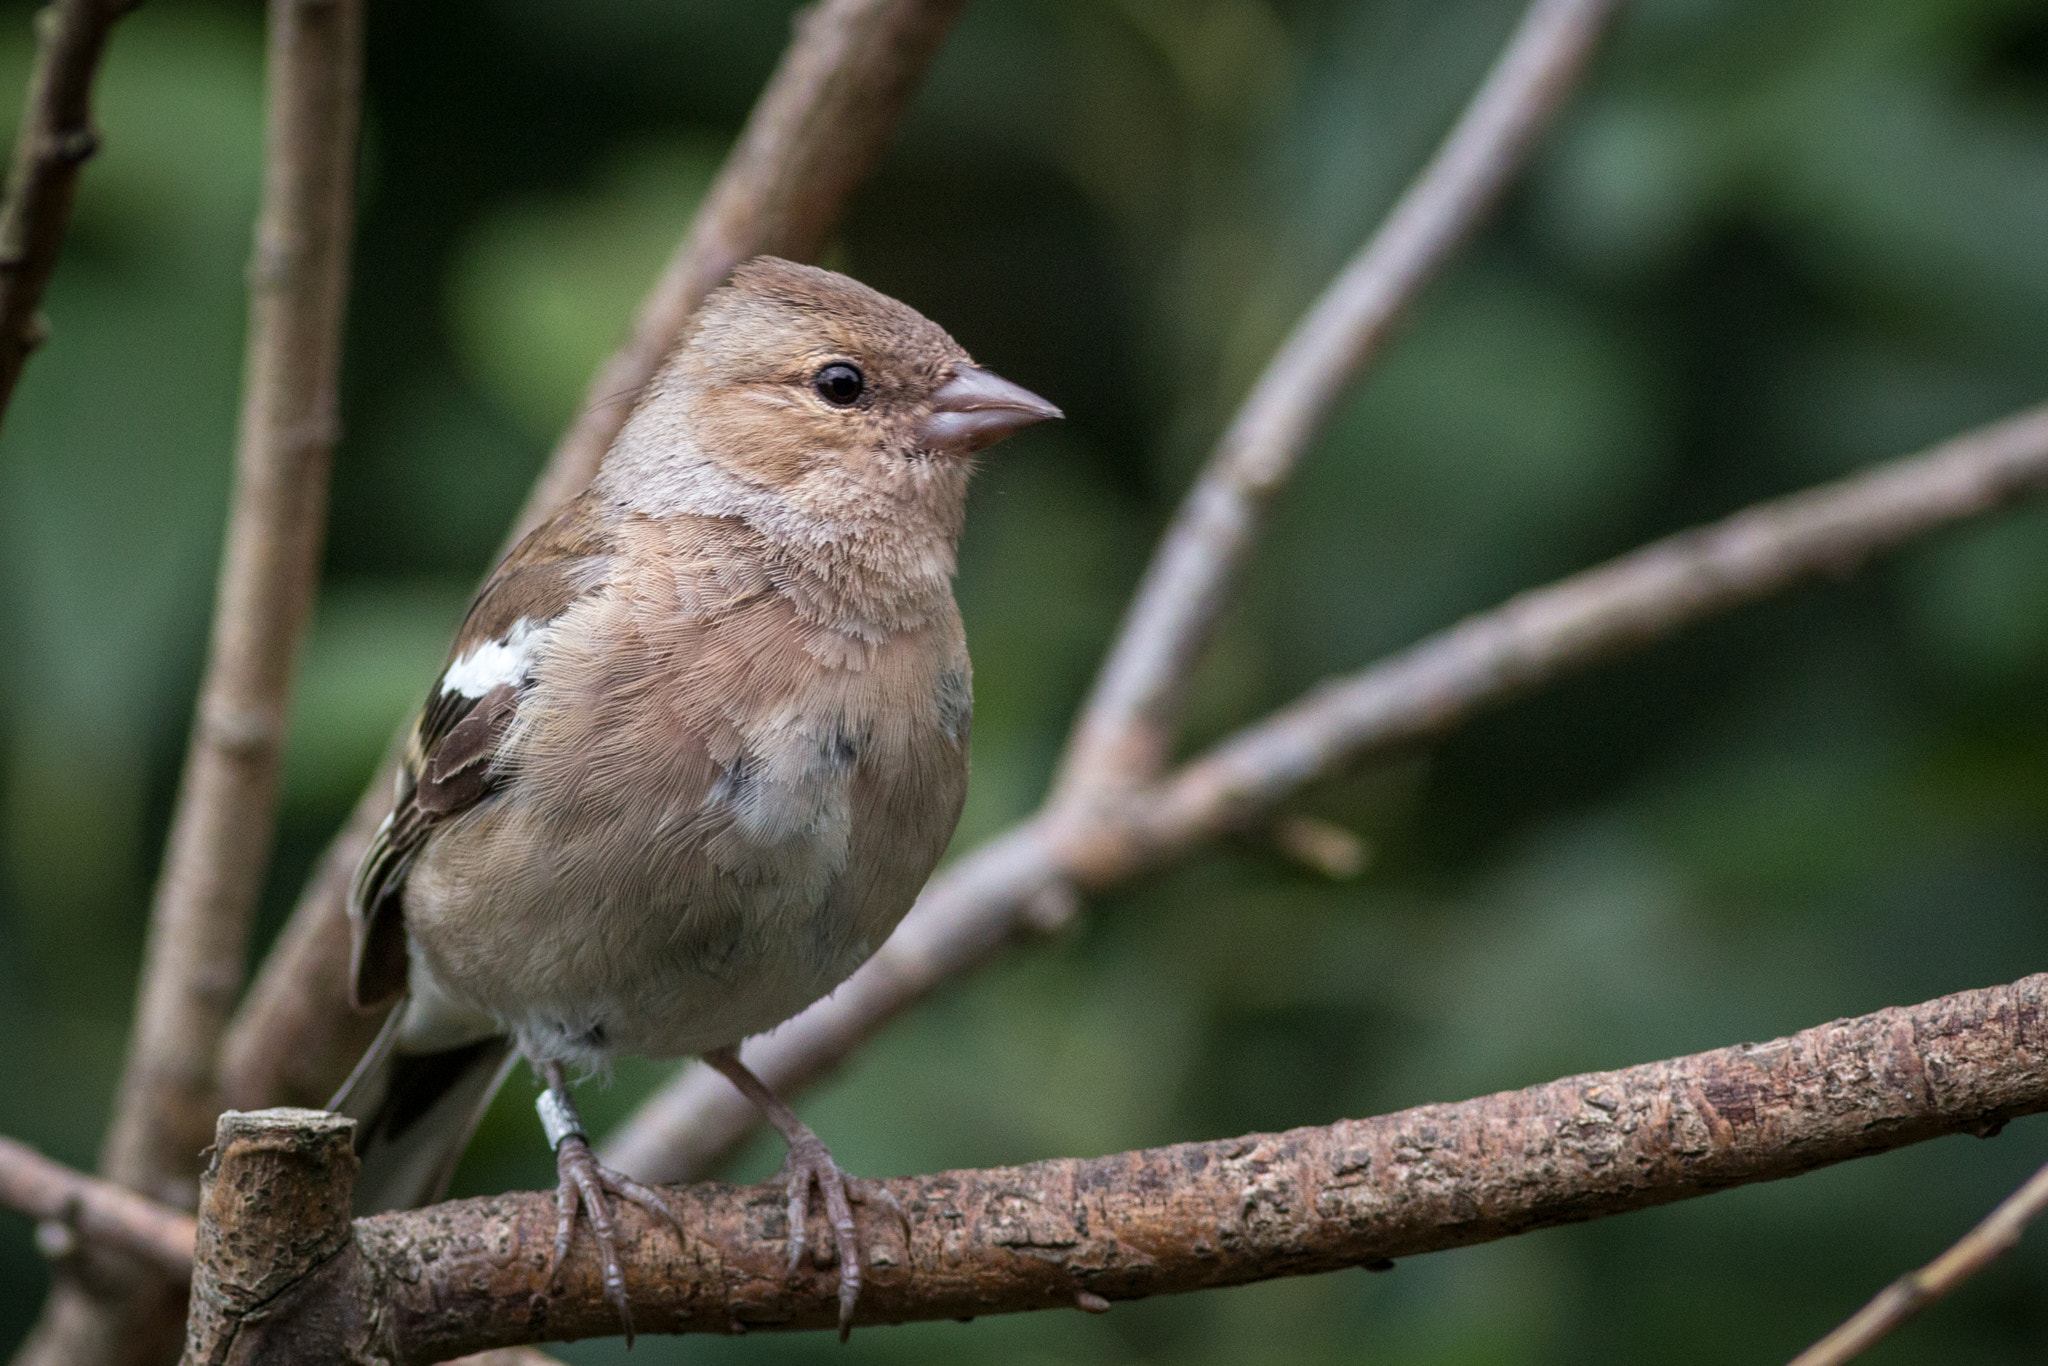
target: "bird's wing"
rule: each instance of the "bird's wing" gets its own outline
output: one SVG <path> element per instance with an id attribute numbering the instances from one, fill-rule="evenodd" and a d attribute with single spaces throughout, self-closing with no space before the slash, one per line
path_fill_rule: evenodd
<path id="1" fill-rule="evenodd" d="M 441 673 L 410 734 L 397 779 L 394 809 L 376 834 L 355 876 L 350 902 L 352 936 L 351 995 L 357 1007 L 367 1008 L 397 997 L 406 987 L 407 957 L 399 907 L 407 874 L 433 829 L 484 799 L 504 780 L 492 760 L 528 684 L 530 653 L 538 636 L 576 601 L 599 588 L 610 574 L 613 546 L 588 495 L 574 500 L 520 542 L 500 564 L 473 603 Z"/>

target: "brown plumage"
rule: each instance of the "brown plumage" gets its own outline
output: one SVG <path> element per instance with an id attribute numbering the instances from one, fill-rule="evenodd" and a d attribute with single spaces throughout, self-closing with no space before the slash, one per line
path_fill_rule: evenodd
<path id="1" fill-rule="evenodd" d="M 850 1314 L 860 1274 L 844 1180 L 818 1141 L 739 1065 L 734 1046 L 828 993 L 879 945 L 908 908 L 951 836 L 965 791 L 970 703 L 968 655 L 950 584 L 972 453 L 1057 409 L 979 368 L 945 332 L 906 306 L 831 272 L 757 257 L 712 296 L 610 450 L 592 487 L 514 549 L 477 597 L 408 746 L 395 807 L 356 880 L 354 993 L 362 1006 L 408 997 L 337 1104 L 362 1118 L 363 1205 L 382 1208 L 436 1197 L 516 1046 L 550 1083 L 543 1109 L 563 1172 L 558 1257 L 584 1204 L 615 1283 L 606 1192 L 667 1212 L 655 1194 L 597 1166 L 574 1119 L 562 1065 L 597 1068 L 615 1054 L 705 1055 L 763 1106 L 790 1140 L 792 1202 L 819 1186 L 841 1246 L 844 1308 Z M 802 1251 L 802 1206 L 793 1203 L 792 1261 Z"/>

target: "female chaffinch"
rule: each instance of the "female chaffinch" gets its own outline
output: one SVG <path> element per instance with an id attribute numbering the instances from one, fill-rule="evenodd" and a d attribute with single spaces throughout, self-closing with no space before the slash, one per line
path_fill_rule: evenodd
<path id="1" fill-rule="evenodd" d="M 546 1083 L 538 1105 L 559 1169 L 557 1268 L 584 1208 L 603 1259 L 606 1288 L 632 1335 L 607 1198 L 617 1195 L 675 1224 L 659 1194 L 596 1162 L 571 1099 L 565 1068 L 601 1069 L 614 1055 L 704 1056 L 764 1110 L 789 1143 L 790 1266 L 802 1256 L 812 1188 L 822 1195 L 840 1253 L 842 1335 L 860 1290 L 861 1258 L 844 1174 L 815 1135 L 739 1062 L 736 1046 L 833 990 L 880 944 L 908 909 L 953 833 L 967 785 L 970 667 L 951 581 L 973 453 L 1060 410 L 975 364 L 946 332 L 909 307 L 831 271 L 758 256 L 710 296 L 608 452 L 591 486 L 511 551 L 479 593 L 409 739 L 392 812 L 363 860 L 352 892 L 354 1001 L 364 1009 L 405 998 L 334 1105 L 359 1119 L 359 1210 L 405 1207 L 438 1199 L 490 1097 L 522 1054 Z"/>

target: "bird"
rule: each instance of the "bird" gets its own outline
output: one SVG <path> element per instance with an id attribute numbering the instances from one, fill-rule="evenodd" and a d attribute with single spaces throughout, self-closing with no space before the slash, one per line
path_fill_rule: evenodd
<path id="1" fill-rule="evenodd" d="M 729 1078 L 784 1136 L 789 1269 L 803 1256 L 815 1194 L 834 1232 L 842 1339 L 859 1297 L 863 1261 L 852 1206 L 861 1193 L 820 1140 L 740 1059 L 737 1047 L 831 992 L 880 945 L 911 905 L 953 835 L 966 790 L 972 709 L 971 667 L 952 584 L 970 474 L 979 451 L 1061 410 L 977 363 L 947 332 L 909 306 L 834 271 L 757 255 L 710 293 L 634 407 L 586 490 L 515 545 L 479 590 L 408 736 L 391 810 L 362 859 L 351 889 L 351 1001 L 365 1011 L 398 1003 L 331 1107 L 357 1119 L 358 1213 L 439 1200 L 484 1109 L 522 1057 L 543 1086 L 536 1105 L 558 1166 L 551 1285 L 585 1216 L 627 1339 L 633 1331 L 611 1209 L 616 1197 L 683 1231 L 660 1193 L 598 1163 L 574 1101 L 573 1084 L 621 1056 L 700 1057 Z"/>

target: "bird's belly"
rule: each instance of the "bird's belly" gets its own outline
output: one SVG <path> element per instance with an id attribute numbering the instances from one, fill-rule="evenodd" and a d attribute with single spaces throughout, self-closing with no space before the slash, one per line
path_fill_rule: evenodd
<path id="1" fill-rule="evenodd" d="M 829 991 L 863 961 L 899 919 L 951 829 L 906 844 L 933 850 L 921 869 L 888 868 L 880 852 L 907 842 L 874 836 L 877 816 L 860 813 L 894 804 L 855 801 L 856 756 L 806 733 L 754 745 L 695 803 L 644 800 L 607 809 L 538 801 L 516 781 L 438 836 L 408 880 L 407 927 L 441 988 L 499 1021 L 532 1055 L 594 1065 L 617 1053 L 674 1057 L 722 1046 L 774 1026 Z M 915 779 L 862 755 L 869 786 Z"/>

